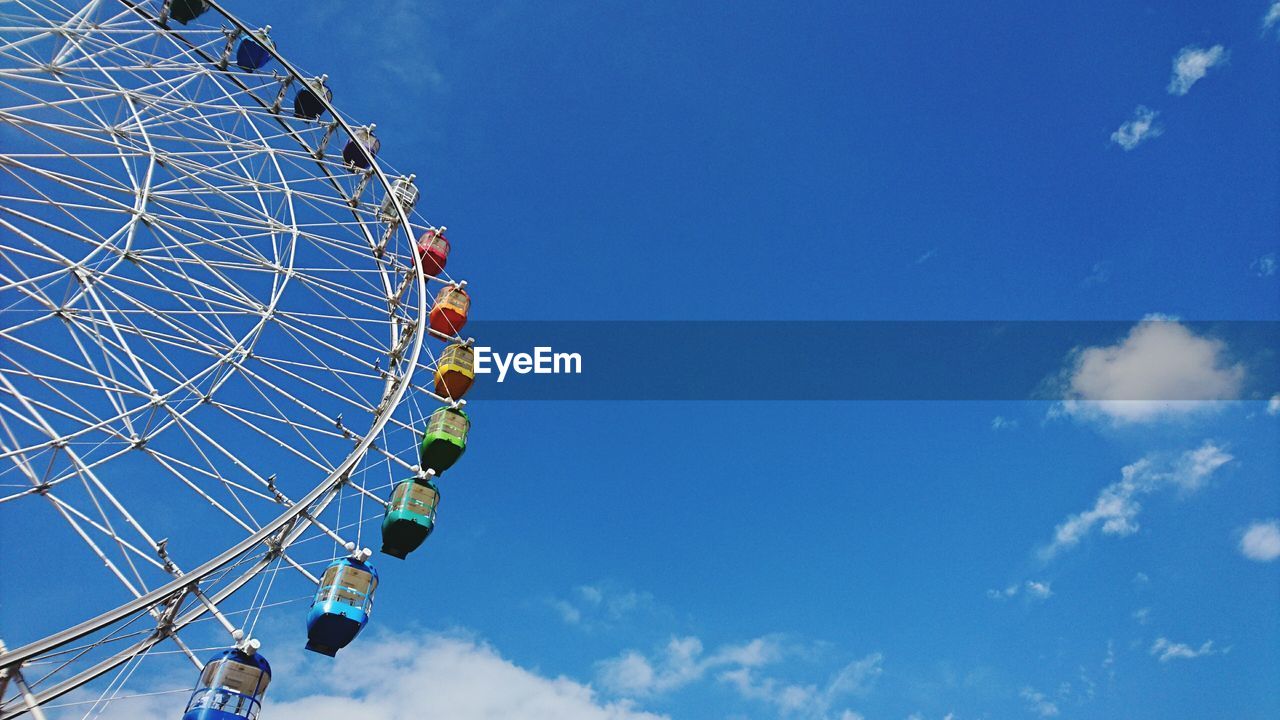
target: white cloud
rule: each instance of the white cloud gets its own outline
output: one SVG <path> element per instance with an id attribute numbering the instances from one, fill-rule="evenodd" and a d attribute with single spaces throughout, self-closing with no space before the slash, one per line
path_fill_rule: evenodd
<path id="1" fill-rule="evenodd" d="M 1056 704 L 1049 699 L 1046 695 L 1030 687 L 1024 687 L 1020 693 L 1020 697 L 1027 701 L 1029 710 L 1041 717 L 1053 717 L 1059 715 L 1059 709 Z"/>
<path id="2" fill-rule="evenodd" d="M 664 650 L 662 659 L 655 665 L 637 651 L 629 651 L 616 658 L 599 662 L 598 679 L 605 688 L 617 693 L 643 696 L 665 692 L 681 687 L 703 677 L 710 664 L 701 657 L 703 649 L 701 641 L 695 637 L 677 638 L 673 637 Z"/>
<path id="3" fill-rule="evenodd" d="M 991 423 L 992 430 L 1009 430 L 1016 429 L 1019 425 L 1019 421 L 1015 419 L 1009 419 L 1002 416 L 996 416 Z"/>
<path id="4" fill-rule="evenodd" d="M 1122 147 L 1126 151 L 1132 150 L 1147 139 L 1157 137 L 1163 133 L 1163 128 L 1156 123 L 1156 118 L 1159 113 L 1139 104 L 1135 111 L 1133 119 L 1122 124 L 1111 136 L 1111 140 Z"/>
<path id="5" fill-rule="evenodd" d="M 671 638 L 658 657 L 652 661 L 639 652 L 632 650 L 597 664 L 598 680 L 604 688 L 619 694 L 641 696 L 654 695 L 674 690 L 701 679 L 711 670 L 728 667 L 755 668 L 774 662 L 787 654 L 788 650 L 777 636 L 759 637 L 744 644 L 725 646 L 706 656 L 701 639 L 692 636 Z"/>
<path id="6" fill-rule="evenodd" d="M 1027 594 L 1032 597 L 1038 599 L 1047 599 L 1053 595 L 1049 582 L 1043 582 L 1027 581 L 1026 586 Z"/>
<path id="7" fill-rule="evenodd" d="M 1216 654 L 1213 648 L 1213 641 L 1206 641 L 1198 649 L 1182 643 L 1171 642 L 1166 638 L 1160 637 L 1153 644 L 1150 650 L 1150 655 L 1157 656 L 1160 662 L 1167 662 L 1174 659 L 1189 659 Z"/>
<path id="8" fill-rule="evenodd" d="M 1139 625 L 1147 625 L 1150 621 L 1150 614 L 1151 610 L 1150 607 L 1143 607 L 1134 611 L 1131 616 Z"/>
<path id="9" fill-rule="evenodd" d="M 1003 589 L 989 589 L 986 593 L 987 597 L 994 600 L 1000 600 L 1009 598 L 1015 596 L 1019 591 L 1020 587 L 1016 582 Z"/>
<path id="10" fill-rule="evenodd" d="M 937 256 L 938 248 L 935 247 L 930 249 L 919 256 L 914 263 L 916 265 L 921 265 Z"/>
<path id="11" fill-rule="evenodd" d="M 765 674 L 763 669 L 793 655 L 807 654 L 803 648 L 786 644 L 780 636 L 766 636 L 744 643 L 724 646 L 711 653 L 704 653 L 703 643 L 696 637 L 673 637 L 653 659 L 633 650 L 597 664 L 599 685 L 611 692 L 624 696 L 647 697 L 673 691 L 711 676 L 733 688 L 744 699 L 760 702 L 773 707 L 780 715 L 808 720 L 826 720 L 832 717 L 851 720 L 862 717 L 848 708 L 836 714 L 837 705 L 842 698 L 868 693 L 882 672 L 882 655 L 872 653 L 841 668 L 822 684 L 785 681 Z"/>
<path id="12" fill-rule="evenodd" d="M 1280 413 L 1280 393 L 1276 393 L 1270 398 L 1267 405 L 1267 414 L 1274 416 Z"/>
<path id="13" fill-rule="evenodd" d="M 555 610 L 566 624 L 577 626 L 587 631 L 612 627 L 640 613 L 652 615 L 662 611 L 655 602 L 652 593 L 619 589 L 607 583 L 578 586 L 568 598 L 555 598 L 548 600 L 549 606 Z"/>
<path id="14" fill-rule="evenodd" d="M 1280 0 L 1272 4 L 1263 19 L 1262 26 L 1264 32 L 1276 25 L 1280 22 Z"/>
<path id="15" fill-rule="evenodd" d="M 1280 264 L 1277 259 L 1276 253 L 1268 253 L 1254 260 L 1250 265 L 1250 269 L 1259 277 L 1269 277 L 1274 276 Z"/>
<path id="16" fill-rule="evenodd" d="M 580 610 L 567 601 L 561 600 L 556 600 L 552 602 L 552 607 L 558 611 L 566 624 L 575 625 L 580 624 L 582 620 L 582 614 Z"/>
<path id="17" fill-rule="evenodd" d="M 862 696 L 868 694 L 882 673 L 883 656 L 879 653 L 873 653 L 841 668 L 824 685 L 792 683 L 769 677 L 762 677 L 756 668 L 742 667 L 721 672 L 716 678 L 734 687 L 742 697 L 763 702 L 776 708 L 780 716 L 821 720 L 831 717 L 833 706 L 848 696 Z M 863 717 L 846 708 L 839 716 L 841 720 Z"/>
<path id="18" fill-rule="evenodd" d="M 1111 263 L 1107 261 L 1101 261 L 1096 263 L 1092 266 L 1090 274 L 1083 279 L 1081 283 L 1083 287 L 1089 288 L 1106 283 L 1109 279 L 1111 275 Z"/>
<path id="19" fill-rule="evenodd" d="M 1022 583 L 1013 583 L 1002 589 L 991 589 L 986 592 L 987 597 L 994 600 L 1004 600 L 1014 597 L 1024 590 L 1027 597 L 1038 600 L 1045 600 L 1053 595 L 1050 582 L 1044 582 L 1028 580 Z"/>
<path id="20" fill-rule="evenodd" d="M 639 710 L 631 700 L 605 701 L 589 686 L 564 677 L 548 677 L 505 660 L 493 647 L 470 638 L 430 634 L 388 634 L 359 640 L 333 660 L 321 659 L 306 673 L 305 662 L 298 673 L 280 674 L 267 696 L 265 716 L 277 720 L 399 720 L 429 715 L 457 720 L 488 720 L 499 717 L 514 720 L 661 720 L 666 717 Z M 100 720 L 173 720 L 175 704 L 184 702 L 169 696 L 112 703 Z"/>
<path id="21" fill-rule="evenodd" d="M 1206 75 L 1210 67 L 1226 62 L 1228 54 L 1222 45 L 1216 45 L 1207 49 L 1190 46 L 1183 48 L 1174 59 L 1172 75 L 1168 88 L 1168 93 L 1176 95 L 1186 95 L 1192 86 Z"/>
<path id="22" fill-rule="evenodd" d="M 1246 558 L 1260 562 L 1269 562 L 1280 558 L 1280 521 L 1272 519 L 1265 521 L 1254 521 L 1242 535 L 1240 543 L 1240 551 Z"/>
<path id="23" fill-rule="evenodd" d="M 1068 414 L 1083 419 L 1107 419 L 1119 424 L 1147 422 L 1214 408 L 1213 401 L 1230 400 L 1239 397 L 1245 374 L 1243 364 L 1229 364 L 1226 345 L 1221 340 L 1199 336 L 1178 321 L 1151 315 L 1135 325 L 1124 339 L 1114 345 L 1091 347 L 1075 351 L 1068 360 L 1065 399 L 1060 408 Z"/>
<path id="24" fill-rule="evenodd" d="M 1092 508 L 1070 516 L 1056 527 L 1052 542 L 1040 550 L 1040 557 L 1046 560 L 1076 545 L 1097 527 L 1106 535 L 1127 536 L 1140 529 L 1136 519 L 1141 509 L 1140 497 L 1167 488 L 1172 488 L 1188 494 L 1200 488 L 1216 470 L 1233 459 L 1231 455 L 1207 440 L 1200 448 L 1183 452 L 1173 463 L 1161 463 L 1153 456 L 1148 456 L 1122 468 L 1122 479 L 1106 487 L 1100 492 Z"/>

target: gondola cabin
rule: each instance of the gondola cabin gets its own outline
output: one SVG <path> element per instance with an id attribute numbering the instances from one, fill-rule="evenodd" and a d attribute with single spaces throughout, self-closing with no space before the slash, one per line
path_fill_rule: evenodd
<path id="1" fill-rule="evenodd" d="M 474 350 L 468 345 L 457 343 L 447 346 L 439 359 L 434 376 L 435 393 L 453 400 L 461 399 L 471 387 L 475 376 L 474 369 Z"/>
<path id="2" fill-rule="evenodd" d="M 395 205 L 394 199 L 398 199 L 406 214 L 411 213 L 419 198 L 420 192 L 414 182 L 415 174 L 397 178 L 392 185 L 392 190 L 385 198 L 380 210 L 380 219 L 386 222 L 390 222 L 399 218 Z"/>
<path id="3" fill-rule="evenodd" d="M 269 27 L 242 39 L 236 51 L 236 63 L 244 71 L 251 72 L 261 69 L 271 60 L 271 54 L 268 48 L 274 48 L 274 43 L 269 36 Z"/>
<path id="4" fill-rule="evenodd" d="M 325 103 L 332 100 L 333 95 L 332 91 L 327 85 L 325 76 L 323 76 L 306 82 L 304 87 L 297 92 L 294 99 L 294 114 L 296 118 L 311 120 L 317 119 L 326 112 Z"/>
<path id="5" fill-rule="evenodd" d="M 444 407 L 433 412 L 428 421 L 420 447 L 420 465 L 423 470 L 433 470 L 438 476 L 452 466 L 465 452 L 470 423 L 469 418 L 466 413 L 459 409 Z"/>
<path id="6" fill-rule="evenodd" d="M 399 482 L 394 489 L 382 525 L 382 552 L 401 559 L 421 545 L 433 531 L 440 494 L 436 485 L 429 479 L 422 482 L 412 479 Z"/>
<path id="7" fill-rule="evenodd" d="M 451 246 L 444 234 L 444 228 L 438 229 L 429 229 L 420 236 L 417 246 L 417 252 L 423 271 L 427 275 L 436 276 L 443 272 L 446 265 Z"/>
<path id="8" fill-rule="evenodd" d="M 209 10 L 211 6 L 204 0 L 171 0 L 169 7 L 169 17 L 184 25 L 195 19 Z"/>
<path id="9" fill-rule="evenodd" d="M 373 127 L 356 129 L 344 148 L 342 154 L 344 162 L 351 168 L 368 169 L 380 149 L 380 142 L 373 133 Z"/>
<path id="10" fill-rule="evenodd" d="M 261 702 L 271 678 L 271 669 L 265 658 L 259 653 L 250 654 L 237 648 L 223 651 L 211 658 L 203 668 L 196 688 L 191 695 L 182 720 L 256 720 L 261 709 Z"/>
<path id="11" fill-rule="evenodd" d="M 437 295 L 434 305 L 429 315 L 430 327 L 440 333 L 451 336 L 456 335 L 466 324 L 471 301 L 468 294 L 462 287 L 455 285 L 448 285 L 441 289 Z"/>
<path id="12" fill-rule="evenodd" d="M 336 560 L 330 564 L 321 579 L 320 586 L 307 617 L 308 650 L 330 656 L 350 643 L 368 623 L 378 579 L 376 570 L 369 564 L 353 557 Z"/>

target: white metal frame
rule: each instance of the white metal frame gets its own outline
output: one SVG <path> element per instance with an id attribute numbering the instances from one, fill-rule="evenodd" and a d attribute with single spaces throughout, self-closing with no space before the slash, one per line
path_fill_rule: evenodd
<path id="1" fill-rule="evenodd" d="M 361 177 L 348 172 L 326 150 L 331 140 L 355 136 L 357 129 L 320 93 L 327 120 L 302 128 L 280 112 L 288 87 L 307 87 L 309 80 L 273 47 L 266 47 L 284 76 L 269 78 L 220 69 L 237 38 L 257 32 L 212 1 L 210 13 L 188 29 L 160 23 L 161 1 L 91 0 L 72 13 L 57 0 L 13 0 L 13 8 L 49 23 L 43 30 L 7 25 L 15 15 L 0 4 L 0 128 L 17 132 L 38 151 L 0 155 L 0 247 L 10 258 L 0 272 L 0 462 L 29 486 L 13 492 L 0 485 L 0 513 L 41 497 L 133 597 L 70 627 L 0 653 L 0 720 L 19 716 L 144 657 L 166 639 L 199 666 L 181 632 L 210 617 L 241 644 L 250 638 L 220 609 L 254 579 L 270 579 L 243 615 L 261 613 L 280 565 L 318 581 L 294 550 L 310 539 L 325 538 L 349 552 L 357 546 L 342 533 L 356 526 L 321 520 L 349 495 L 381 509 L 382 497 L 357 477 L 375 462 L 389 474 L 419 471 L 381 437 L 415 437 L 416 402 L 449 402 L 413 382 L 428 336 L 457 341 L 428 329 L 429 282 L 455 282 L 423 275 L 415 256 L 413 228 L 389 172 L 376 159 Z M 137 456 L 146 457 L 244 535 L 230 546 L 184 570 L 102 476 Z M 193 418 L 206 407 L 305 466 L 313 480 L 293 499 Z M 65 326 L 78 357 L 68 358 L 30 337 L 44 323 Z M 322 299 L 319 313 L 288 310 L 283 301 L 298 287 Z M 297 357 L 275 357 L 258 349 L 269 332 L 302 348 Z M 207 367 L 188 376 L 169 356 L 196 348 L 205 352 Z M 252 271 L 271 272 L 265 297 L 233 279 Z M 318 407 L 338 402 L 371 418 L 357 426 Z M 26 51 L 58 37 L 66 43 L 46 65 Z M 65 72 L 46 79 L 49 68 L 73 62 L 110 86 Z M 120 227 L 106 235 L 80 215 L 120 217 Z M 299 265 L 299 248 L 333 260 L 333 267 Z M 272 502 L 279 512 L 261 523 L 245 504 Z M 68 276 L 78 287 L 58 301 L 45 293 Z M 114 103 L 127 109 L 128 121 L 102 116 L 94 108 Z M 223 319 L 255 312 L 252 326 L 233 332 Z M 57 249 L 62 239 L 92 247 L 77 259 Z M 393 217 L 383 217 L 369 181 L 394 205 Z M 180 439 L 182 454 L 153 447 L 161 435 Z M 310 167 L 312 184 L 291 185 L 287 175 Z M 256 396 L 225 398 L 234 383 L 254 389 Z M 128 185 L 100 165 L 118 158 Z M 344 442 L 346 456 L 333 463 L 323 453 Z M 167 293 L 165 308 L 142 297 L 143 291 Z M 368 266 L 357 270 L 340 261 L 363 253 Z M 148 252 L 158 247 L 169 257 L 148 267 Z M 370 370 L 351 370 L 372 355 L 382 358 Z M 382 384 L 375 403 L 365 389 L 371 380 Z M 344 269 L 362 278 L 363 288 L 348 284 Z M 66 498 L 79 489 L 92 508 Z M 165 582 L 146 582 L 143 572 L 168 576 Z M 302 205 L 318 222 L 300 221 Z M 382 341 L 361 322 L 383 329 Z M 269 240 L 273 258 L 257 252 Z M 139 234 L 158 241 L 148 249 Z"/>

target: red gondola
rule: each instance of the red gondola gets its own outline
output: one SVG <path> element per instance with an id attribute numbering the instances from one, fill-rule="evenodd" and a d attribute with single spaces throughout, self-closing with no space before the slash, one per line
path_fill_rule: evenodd
<path id="1" fill-rule="evenodd" d="M 450 245 L 444 234 L 445 227 L 429 229 L 420 236 L 417 245 L 417 251 L 424 273 L 434 276 L 439 275 L 445 268 L 450 250 Z"/>
<path id="2" fill-rule="evenodd" d="M 429 320 L 431 329 L 447 335 L 456 335 L 466 323 L 470 305 L 470 297 L 460 285 L 448 285 L 440 290 L 436 297 L 435 304 L 430 312 Z"/>

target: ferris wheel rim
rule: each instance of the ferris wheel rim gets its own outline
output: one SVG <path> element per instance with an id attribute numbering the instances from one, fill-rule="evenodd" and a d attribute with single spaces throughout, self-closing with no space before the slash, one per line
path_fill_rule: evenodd
<path id="1" fill-rule="evenodd" d="M 0 668 L 15 668 L 34 657 L 155 607 L 196 587 L 211 575 L 250 553 L 291 522 L 305 516 L 329 493 L 341 488 L 387 424 L 410 388 L 428 330 L 429 300 L 426 291 L 426 274 L 420 263 L 412 262 L 411 267 L 417 292 L 417 305 L 412 324 L 413 334 L 397 363 L 397 372 L 388 371 L 381 401 L 370 426 L 347 456 L 321 481 L 257 531 L 182 575 L 110 610 L 40 639 L 0 653 Z M 369 155 L 370 174 L 378 179 L 401 220 L 397 229 L 412 247 L 413 237 L 409 217 L 386 172 L 376 158 Z M 270 43 L 259 43 L 294 81 L 307 83 L 308 79 Z M 256 32 L 214 0 L 206 0 L 207 4 L 238 31 L 249 37 L 256 37 Z M 355 130 L 322 92 L 315 96 L 348 136 L 355 137 Z M 117 1 L 158 26 L 166 37 L 182 37 L 158 22 L 141 4 L 130 0 Z M 261 562 L 263 567 L 242 576 L 242 582 L 214 594 L 230 595 L 260 573 L 273 558 L 269 553 Z M 65 683 L 40 692 L 40 703 L 71 690 L 94 678 L 87 678 L 82 682 L 64 687 Z M 392 297 L 391 279 L 398 271 L 394 264 L 388 264 L 380 274 L 387 297 Z M 3 713 L 0 718 L 8 718 L 26 711 L 25 706 Z M 361 224 L 362 231 L 372 248 L 376 243 L 368 229 Z M 157 634 L 149 644 L 161 642 L 165 636 Z M 203 615 L 201 606 L 190 612 Z M 332 174 L 325 167 L 324 172 L 332 182 Z M 134 654 L 147 648 L 136 645 Z M 396 325 L 388 322 L 394 335 Z M 129 225 L 136 227 L 136 217 Z M 111 669 L 107 667 L 93 677 Z M 295 133 L 289 133 L 301 142 Z"/>

